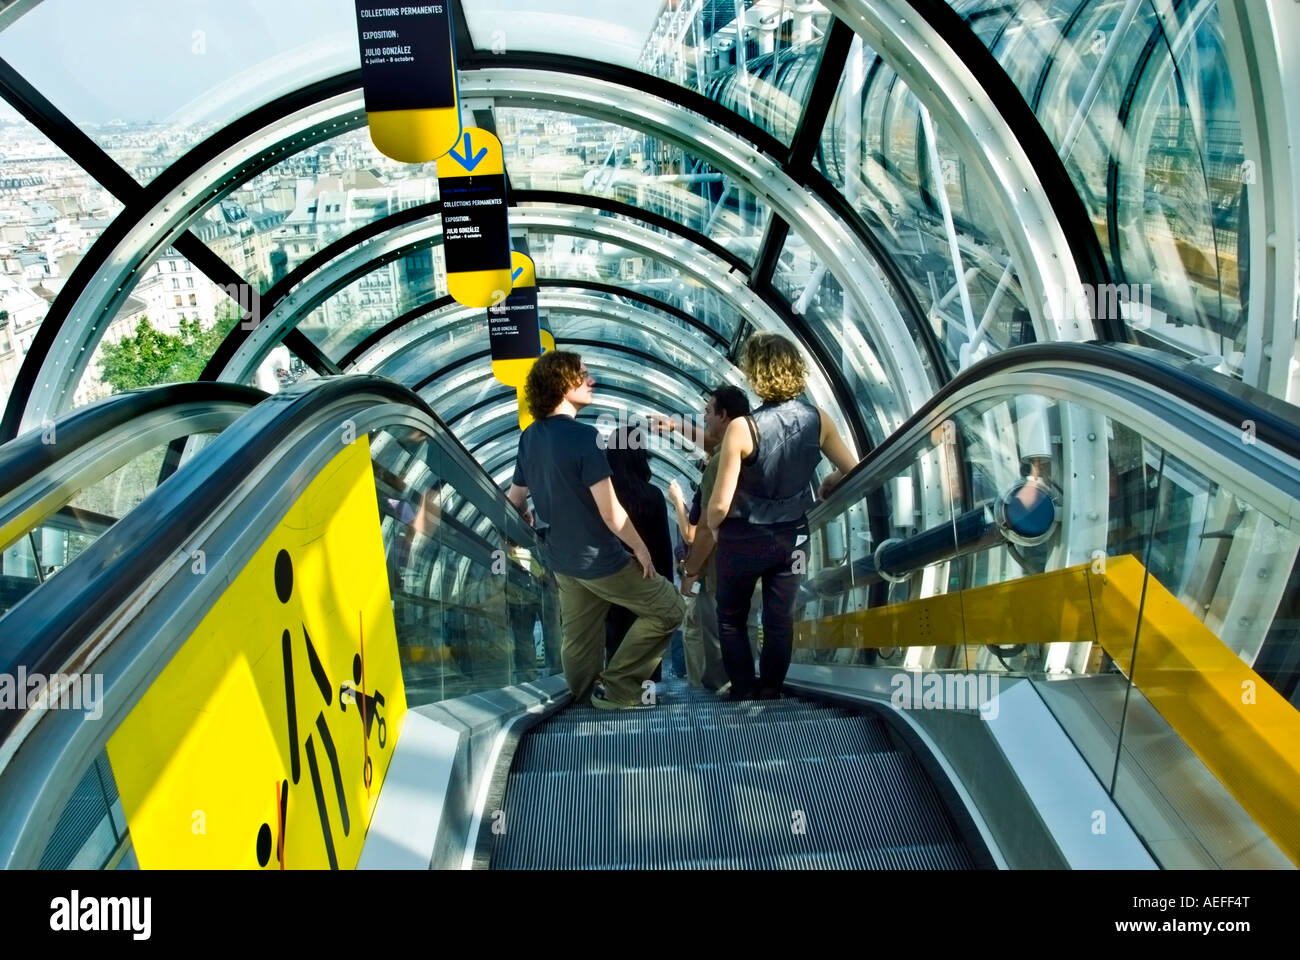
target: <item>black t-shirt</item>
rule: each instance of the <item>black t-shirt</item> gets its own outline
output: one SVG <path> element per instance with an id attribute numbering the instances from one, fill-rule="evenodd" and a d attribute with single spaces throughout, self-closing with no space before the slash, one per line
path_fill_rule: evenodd
<path id="1" fill-rule="evenodd" d="M 513 483 L 530 490 L 539 519 L 551 527 L 546 539 L 547 551 L 553 571 L 586 580 L 615 574 L 626 565 L 631 554 L 603 521 L 589 487 L 612 474 L 604 451 L 599 447 L 597 430 L 566 415 L 555 415 L 534 422 L 521 434 Z"/>

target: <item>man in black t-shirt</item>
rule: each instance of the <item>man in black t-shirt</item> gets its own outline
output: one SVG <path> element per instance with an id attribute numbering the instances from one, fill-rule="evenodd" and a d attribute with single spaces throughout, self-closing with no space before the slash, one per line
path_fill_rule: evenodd
<path id="1" fill-rule="evenodd" d="M 625 709 L 653 705 L 643 701 L 643 686 L 654 670 L 684 614 L 684 602 L 671 582 L 656 573 L 650 554 L 614 492 L 608 462 L 595 429 L 576 420 L 577 412 L 592 402 L 593 381 L 577 353 L 551 350 L 536 361 L 528 376 L 524 393 L 534 421 L 522 434 L 509 499 L 523 513 L 530 493 L 539 519 L 550 527 L 546 540 L 548 559 L 559 589 L 563 629 L 562 662 L 567 683 L 578 701 L 590 694 L 592 705 L 605 709 Z M 590 692 L 603 664 L 606 616 L 611 604 L 621 605 L 638 616 L 604 673 L 605 692 Z"/>

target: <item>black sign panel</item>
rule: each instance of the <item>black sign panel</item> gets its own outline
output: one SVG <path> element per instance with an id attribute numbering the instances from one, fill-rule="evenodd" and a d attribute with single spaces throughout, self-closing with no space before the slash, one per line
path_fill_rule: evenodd
<path id="1" fill-rule="evenodd" d="M 502 304 L 488 309 L 491 356 L 493 361 L 537 358 L 542 353 L 539 329 L 537 288 L 533 286 L 515 288 Z"/>
<path id="2" fill-rule="evenodd" d="M 506 189 L 504 173 L 487 175 L 440 178 L 439 187 L 442 199 L 443 241 L 447 272 L 452 273 L 511 268 L 508 218 L 506 212 Z"/>
<path id="3" fill-rule="evenodd" d="M 397 5 L 381 0 L 356 0 L 366 112 L 447 108 L 455 105 L 450 15 L 446 3 Z"/>

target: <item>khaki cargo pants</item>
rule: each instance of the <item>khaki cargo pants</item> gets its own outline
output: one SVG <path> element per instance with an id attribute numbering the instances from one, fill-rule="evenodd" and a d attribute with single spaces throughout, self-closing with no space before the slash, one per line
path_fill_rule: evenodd
<path id="1" fill-rule="evenodd" d="M 636 559 L 630 558 L 623 569 L 605 577 L 582 579 L 556 573 L 562 622 L 562 665 L 568 686 L 578 701 L 589 697 L 595 677 L 602 672 L 605 650 L 605 622 L 611 604 L 623 605 L 637 617 L 603 674 L 607 699 L 630 704 L 641 699 L 643 682 L 648 680 L 666 650 L 672 634 L 682 622 L 685 610 L 684 600 L 672 583 L 660 575 L 646 580 Z"/>

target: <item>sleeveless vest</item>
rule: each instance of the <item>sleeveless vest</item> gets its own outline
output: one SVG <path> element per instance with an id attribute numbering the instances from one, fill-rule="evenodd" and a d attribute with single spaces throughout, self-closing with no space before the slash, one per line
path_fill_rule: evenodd
<path id="1" fill-rule="evenodd" d="M 815 501 L 811 484 L 815 468 L 821 459 L 820 440 L 820 419 L 817 408 L 799 398 L 776 404 L 764 404 L 749 415 L 756 432 L 756 451 L 742 462 L 736 493 L 728 517 L 746 520 L 751 524 L 764 525 L 790 523 L 802 520 Z"/>

